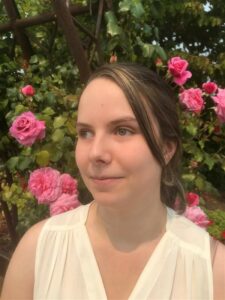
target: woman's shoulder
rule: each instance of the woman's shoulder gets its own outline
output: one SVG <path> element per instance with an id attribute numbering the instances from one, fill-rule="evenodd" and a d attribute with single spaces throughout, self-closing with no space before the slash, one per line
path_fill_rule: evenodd
<path id="1" fill-rule="evenodd" d="M 198 251 L 199 253 L 203 254 L 202 250 L 204 250 L 204 248 L 207 253 L 208 252 L 210 245 L 210 237 L 207 231 L 203 228 L 197 225 L 182 215 L 177 214 L 176 212 L 170 209 L 169 210 L 169 216 L 168 229 L 177 240 L 183 245 L 187 248 Z"/>
<path id="2" fill-rule="evenodd" d="M 81 223 L 85 223 L 88 214 L 89 208 L 90 204 L 85 205 L 80 205 L 80 206 L 76 208 L 54 216 L 50 217 L 44 226 L 45 229 L 49 229 L 51 230 L 58 229 L 56 230 L 64 229 L 68 229 L 73 227 Z"/>
<path id="3" fill-rule="evenodd" d="M 3 286 L 2 299 L 32 299 L 34 279 L 35 268 L 37 249 L 40 242 L 41 236 L 43 236 L 44 232 L 51 230 L 56 231 L 67 228 L 71 228 L 82 222 L 85 222 L 88 212 L 89 205 L 82 205 L 74 209 L 66 212 L 49 218 L 41 221 L 30 228 L 24 235 L 21 239 L 10 261 L 6 274 Z M 10 288 L 13 286 L 15 287 L 14 289 Z"/>
<path id="4" fill-rule="evenodd" d="M 2 292 L 1 299 L 32 299 L 32 295 L 34 279 L 35 260 L 35 256 L 38 239 L 43 227 L 46 223 L 47 219 L 36 224 L 29 229 L 24 235 L 21 239 L 11 258 L 4 280 Z"/>

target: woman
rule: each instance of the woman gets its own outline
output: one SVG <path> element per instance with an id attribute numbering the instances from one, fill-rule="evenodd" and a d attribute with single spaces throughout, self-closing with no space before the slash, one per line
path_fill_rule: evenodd
<path id="1" fill-rule="evenodd" d="M 31 228 L 21 241 L 11 260 L 6 276 L 2 295 L 3 299 L 116 299 L 178 299 L 209 299 L 220 300 L 225 299 L 225 290 L 224 245 L 212 242 L 207 232 L 173 211 L 175 199 L 180 198 L 180 213 L 184 210 L 183 192 L 179 180 L 179 167 L 181 146 L 175 100 L 166 84 L 147 68 L 131 64 L 113 64 L 103 66 L 92 75 L 81 96 L 78 111 L 77 127 L 78 137 L 75 154 L 77 163 L 82 177 L 94 200 L 89 204 L 42 222 Z"/>

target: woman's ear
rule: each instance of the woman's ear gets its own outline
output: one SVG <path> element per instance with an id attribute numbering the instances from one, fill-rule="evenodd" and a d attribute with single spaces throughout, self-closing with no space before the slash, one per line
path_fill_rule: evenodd
<path id="1" fill-rule="evenodd" d="M 168 164 L 174 155 L 176 151 L 177 145 L 175 142 L 169 141 L 164 144 L 164 158 L 166 165 Z"/>

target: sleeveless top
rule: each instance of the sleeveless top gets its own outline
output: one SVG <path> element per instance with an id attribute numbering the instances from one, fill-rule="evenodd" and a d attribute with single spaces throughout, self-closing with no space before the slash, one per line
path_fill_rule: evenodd
<path id="1" fill-rule="evenodd" d="M 83 205 L 73 210 L 50 218 L 45 224 L 39 236 L 36 253 L 35 269 L 34 300 L 107 300 L 101 276 L 93 251 L 85 225 L 90 204 L 87 205 Z M 184 217 L 178 215 L 171 209 L 167 207 L 167 220 L 166 231 L 154 250 L 142 272 L 128 300 L 166 300 L 170 299 L 183 300 L 213 300 L 213 280 L 210 247 L 210 238 L 208 233 Z"/>

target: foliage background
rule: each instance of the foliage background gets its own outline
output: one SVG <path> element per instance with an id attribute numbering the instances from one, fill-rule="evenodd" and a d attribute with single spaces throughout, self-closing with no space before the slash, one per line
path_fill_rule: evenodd
<path id="1" fill-rule="evenodd" d="M 81 88 L 78 69 L 71 57 L 62 31 L 54 21 L 43 25 L 27 28 L 26 32 L 32 45 L 33 54 L 29 62 L 23 59 L 20 47 L 16 44 L 13 34 L 9 32 L 1 34 L 0 43 L 0 171 L 1 188 L 0 193 L 1 200 L 9 209 L 16 232 L 21 234 L 34 223 L 48 215 L 47 207 L 38 205 L 26 188 L 26 183 L 30 172 L 39 167 L 51 166 L 62 172 L 67 172 L 79 179 L 81 201 L 87 202 L 89 197 L 80 180 L 74 160 L 75 125 L 77 102 Z M 200 1 L 156 0 L 116 0 L 107 2 L 99 38 L 99 43 L 103 60 L 108 62 L 112 54 L 116 54 L 119 61 L 132 61 L 141 63 L 155 70 L 164 76 L 165 68 L 157 68 L 155 62 L 159 58 L 165 63 L 171 56 L 180 56 L 188 60 L 193 77 L 187 85 L 198 86 L 209 79 L 214 81 L 221 87 L 225 87 L 225 52 L 224 48 L 225 32 L 225 8 L 223 0 Z M 200 194 L 203 207 L 206 206 L 205 194 L 217 197 L 225 194 L 225 128 L 219 124 L 210 108 L 210 99 L 208 99 L 208 108 L 200 117 L 180 110 L 183 138 L 184 156 L 182 169 L 184 185 L 187 191 L 194 191 Z M 14 118 L 21 113 L 29 110 L 33 111 L 39 119 L 46 121 L 47 135 L 45 140 L 27 148 L 21 147 L 7 132 Z M 17 5 L 22 18 L 52 11 L 52 0 L 17 0 Z M 102 61 L 96 47 L 84 33 L 79 32 L 91 70 L 95 69 Z M 210 212 L 206 210 L 214 222 L 209 231 L 218 238 L 222 239 L 221 234 L 225 229 L 225 215 L 222 211 Z M 95 32 L 97 14 L 91 13 L 75 18 L 90 32 Z M 34 97 L 24 97 L 19 90 L 28 83 L 35 87 L 36 93 Z M 0 23 L 8 22 L 8 18 L 1 2 L 0 5 Z M 73 4 L 93 5 L 99 1 L 78 1 L 72 0 Z"/>

